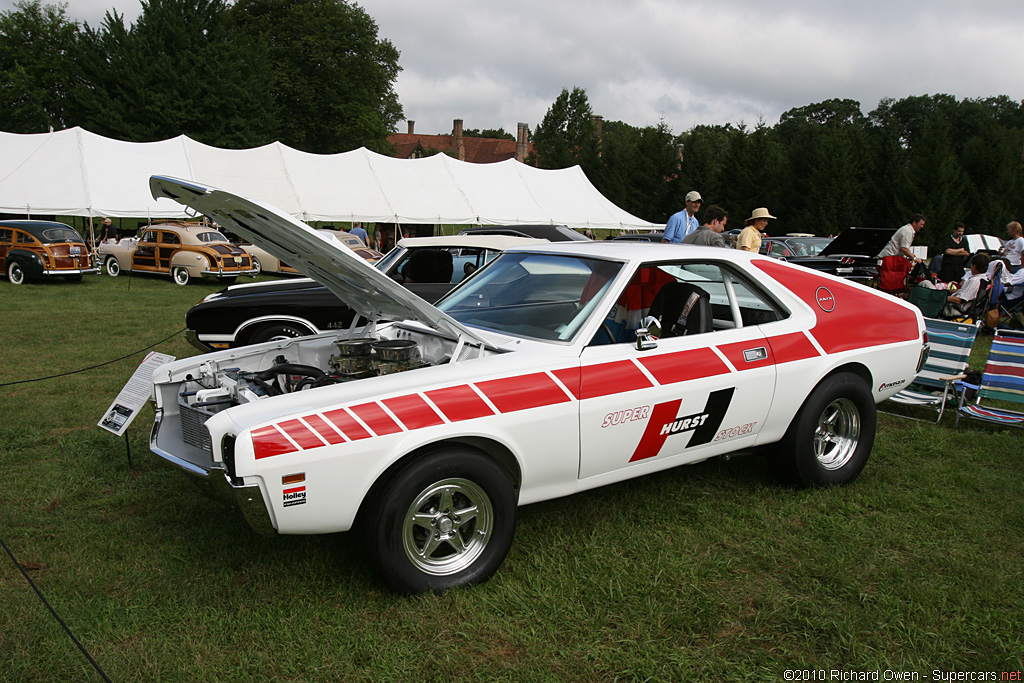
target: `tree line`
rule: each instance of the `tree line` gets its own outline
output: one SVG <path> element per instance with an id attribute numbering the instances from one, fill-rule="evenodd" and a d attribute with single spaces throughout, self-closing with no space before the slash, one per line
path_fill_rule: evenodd
<path id="1" fill-rule="evenodd" d="M 972 232 L 1005 236 L 1006 223 L 1024 216 L 1024 104 L 1003 96 L 961 100 L 946 94 L 884 99 L 867 115 L 856 100 L 832 99 L 786 111 L 776 125 L 754 124 L 701 125 L 677 136 L 663 124 L 640 128 L 616 121 L 603 121 L 600 134 L 583 88 L 564 89 L 534 132 L 533 164 L 552 169 L 578 163 L 598 189 L 623 209 L 660 223 L 682 208 L 685 193 L 695 188 L 702 193 L 705 208 L 711 203 L 725 207 L 737 228 L 755 207 L 767 206 L 778 219 L 775 230 L 826 235 L 851 227 L 899 227 L 914 213 L 923 213 L 929 219 L 914 243 L 936 247 L 959 220 Z"/>
<path id="2" fill-rule="evenodd" d="M 185 134 L 207 145 L 246 149 L 278 140 L 296 149 L 316 153 L 330 153 L 365 147 L 385 154 L 389 149 L 388 136 L 404 115 L 393 86 L 399 72 L 399 51 L 388 41 L 379 37 L 376 23 L 362 8 L 345 0 L 236 0 L 230 6 L 226 0 L 142 0 L 140 17 L 128 26 L 118 12 L 107 12 L 98 29 L 68 19 L 65 4 L 51 5 L 34 0 L 19 2 L 14 11 L 0 13 L 0 92 L 6 105 L 0 109 L 0 131 L 33 133 L 78 126 L 107 137 L 136 142 L 160 140 Z"/>
<path id="3" fill-rule="evenodd" d="M 388 138 L 405 116 L 393 86 L 400 70 L 398 49 L 379 35 L 375 21 L 350 0 L 153 0 L 145 0 L 134 24 L 109 11 L 97 29 L 68 19 L 65 6 L 24 0 L 0 18 L 0 130 L 27 134 L 78 126 L 107 137 L 136 142 L 159 140 L 185 134 L 208 145 L 244 149 L 277 141 L 311 153 L 339 153 L 363 146 L 386 155 L 392 151 Z M 850 226 L 897 227 L 918 211 L 929 219 L 917 242 L 936 246 L 958 220 L 972 232 L 1002 235 L 1006 223 L 1024 216 L 1024 104 L 1003 96 L 961 100 L 945 94 L 885 99 L 866 115 L 857 100 L 833 99 L 788 110 L 773 127 L 762 122 L 698 126 L 676 135 L 665 123 L 640 128 L 621 121 L 601 121 L 600 134 L 584 88 L 563 89 L 533 132 L 534 153 L 527 162 L 543 168 L 564 168 L 578 163 L 597 188 L 615 204 L 646 220 L 662 222 L 682 208 L 685 192 L 697 188 L 706 201 L 725 207 L 737 227 L 754 207 L 767 206 L 778 218 L 776 230 L 832 235 Z M 467 135 L 514 138 L 500 128 L 465 131 Z"/>

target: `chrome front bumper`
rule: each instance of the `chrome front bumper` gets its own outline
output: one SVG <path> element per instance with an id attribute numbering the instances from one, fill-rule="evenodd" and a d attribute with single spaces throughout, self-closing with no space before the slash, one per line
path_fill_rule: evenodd
<path id="1" fill-rule="evenodd" d="M 199 451 L 183 441 L 180 415 L 165 416 L 162 408 L 156 408 L 154 422 L 150 438 L 150 448 L 158 456 L 186 472 L 204 493 L 215 500 L 237 505 L 250 526 L 260 535 L 273 536 L 277 533 L 261 491 L 259 484 L 245 484 L 232 478 L 223 465 L 212 460 L 212 454 L 204 453 L 194 462 L 169 452 L 169 448 L 182 452 Z"/>

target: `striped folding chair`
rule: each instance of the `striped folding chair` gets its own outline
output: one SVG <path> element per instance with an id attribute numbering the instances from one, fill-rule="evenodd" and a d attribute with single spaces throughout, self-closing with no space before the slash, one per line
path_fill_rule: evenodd
<path id="1" fill-rule="evenodd" d="M 887 400 L 901 405 L 921 407 L 937 411 L 936 424 L 941 420 L 947 401 L 955 396 L 954 382 L 964 379 L 970 353 L 978 331 L 978 324 L 959 323 L 931 318 L 924 318 L 930 349 L 928 357 L 920 373 L 909 386 Z M 911 419 L 922 419 L 909 415 L 895 413 L 887 413 Z"/>
<path id="2" fill-rule="evenodd" d="M 993 405 L 992 401 L 1019 403 L 1024 403 L 1024 331 L 1008 330 L 998 330 L 993 340 L 980 385 L 974 385 L 963 382 L 958 383 L 960 399 L 957 414 L 957 425 L 961 417 L 1006 426 L 1024 426 L 1024 413 L 1008 409 L 999 405 Z M 977 396 L 970 402 L 966 401 L 967 390 L 977 391 Z"/>

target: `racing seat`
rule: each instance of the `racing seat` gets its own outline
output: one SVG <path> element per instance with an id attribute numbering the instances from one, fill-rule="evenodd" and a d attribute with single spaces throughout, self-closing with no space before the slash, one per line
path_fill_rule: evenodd
<path id="1" fill-rule="evenodd" d="M 655 296 L 648 314 L 658 319 L 661 324 L 662 337 L 667 337 L 699 334 L 711 331 L 713 321 L 709 294 L 699 286 L 686 282 L 672 282 L 662 286 Z"/>

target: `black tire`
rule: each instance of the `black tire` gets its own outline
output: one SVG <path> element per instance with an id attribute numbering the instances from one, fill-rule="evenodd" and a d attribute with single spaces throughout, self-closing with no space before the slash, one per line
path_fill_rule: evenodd
<path id="1" fill-rule="evenodd" d="M 868 387 L 860 377 L 849 373 L 842 373 L 828 377 L 815 388 L 807 399 L 782 440 L 771 449 L 768 456 L 769 465 L 782 482 L 805 487 L 813 487 L 848 484 L 856 479 L 866 464 L 873 445 L 877 420 L 876 407 Z"/>
<path id="2" fill-rule="evenodd" d="M 121 271 L 120 265 L 115 256 L 109 256 L 105 262 L 105 270 L 108 275 L 115 277 L 119 275 Z"/>
<path id="3" fill-rule="evenodd" d="M 369 553 L 386 584 L 399 593 L 441 592 L 453 588 L 473 585 L 487 580 L 502 564 L 514 537 L 518 513 L 516 493 L 508 473 L 496 462 L 480 451 L 459 447 L 449 447 L 416 459 L 399 471 L 375 497 L 369 507 L 363 530 Z"/>
<path id="4" fill-rule="evenodd" d="M 251 274 L 254 278 L 258 276 L 262 273 L 262 267 L 259 261 L 255 256 L 251 256 L 252 268 L 256 271 Z"/>
<path id="5" fill-rule="evenodd" d="M 255 344 L 270 341 L 274 341 L 285 340 L 309 335 L 314 333 L 301 325 L 293 323 L 274 323 L 264 325 L 255 330 L 249 337 L 248 344 Z"/>
<path id="6" fill-rule="evenodd" d="M 172 267 L 171 272 L 172 278 L 175 283 L 181 286 L 187 285 L 190 279 L 190 275 L 187 268 L 178 266 L 179 267 Z"/>
<path id="7" fill-rule="evenodd" d="M 26 278 L 25 273 L 20 264 L 16 261 L 10 261 L 7 267 L 7 275 L 11 284 L 16 285 L 24 284 Z"/>

